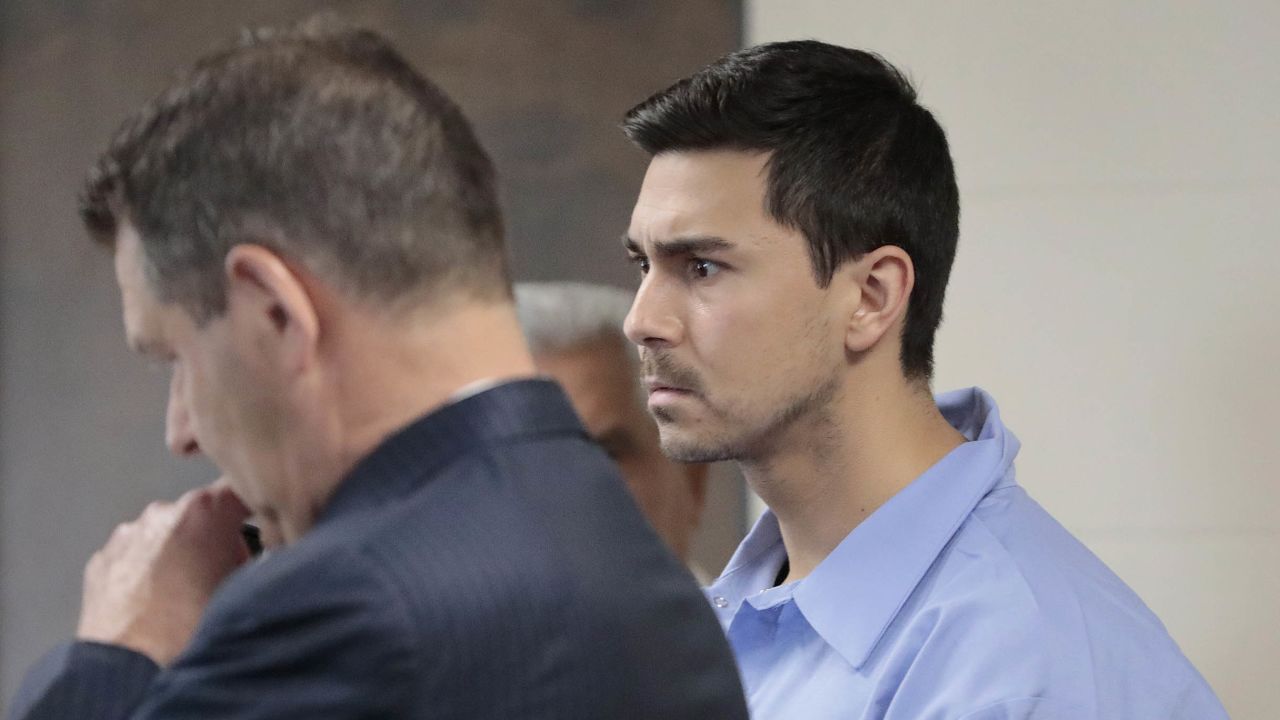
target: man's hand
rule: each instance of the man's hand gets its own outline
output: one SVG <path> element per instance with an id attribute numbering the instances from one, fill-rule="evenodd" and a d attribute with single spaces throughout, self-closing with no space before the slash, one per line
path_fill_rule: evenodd
<path id="1" fill-rule="evenodd" d="M 188 492 L 175 503 L 152 503 L 135 522 L 118 525 L 105 546 L 90 559 L 85 568 L 83 600 L 77 638 L 120 645 L 147 655 L 163 667 L 169 665 L 187 645 L 213 592 L 227 575 L 250 557 L 239 528 L 250 513 L 238 497 L 222 483 Z"/>

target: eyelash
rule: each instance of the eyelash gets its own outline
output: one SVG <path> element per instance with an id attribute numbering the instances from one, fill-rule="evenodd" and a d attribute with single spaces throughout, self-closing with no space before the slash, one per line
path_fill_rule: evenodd
<path id="1" fill-rule="evenodd" d="M 723 266 L 714 261 L 698 258 L 692 258 L 688 263 L 690 270 L 693 270 L 693 275 L 699 279 L 708 279 L 723 269 Z M 695 270 L 699 265 L 704 266 L 701 271 Z M 714 271 L 710 270 L 714 267 Z"/>
<path id="2" fill-rule="evenodd" d="M 697 257 L 691 257 L 686 262 L 687 268 L 694 279 L 708 279 L 718 272 L 724 269 L 722 263 Z M 647 275 L 651 267 L 648 256 L 634 255 L 629 259 L 639 267 L 641 275 Z M 705 266 L 701 271 L 695 270 L 699 266 Z M 714 267 L 714 271 L 709 270 Z"/>

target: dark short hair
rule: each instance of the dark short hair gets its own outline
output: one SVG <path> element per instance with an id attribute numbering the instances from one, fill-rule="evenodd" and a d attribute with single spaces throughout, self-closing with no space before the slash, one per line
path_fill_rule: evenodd
<path id="1" fill-rule="evenodd" d="M 397 303 L 461 291 L 479 297 L 511 297 L 493 166 L 459 108 L 437 87 L 415 71 L 382 36 L 325 19 L 287 30 L 247 33 L 238 44 L 206 56 L 123 125 L 87 179 L 80 213 L 93 236 L 111 245 L 123 221 L 139 232 L 151 282 L 160 300 L 180 303 L 200 324 L 226 310 L 226 287 L 222 264 L 230 247 L 252 241 L 300 263 L 354 297 Z"/>
<path id="2" fill-rule="evenodd" d="M 944 295 L 958 240 L 959 204 L 954 170 L 945 135 L 933 116 L 916 102 L 916 93 L 904 75 L 878 55 L 814 41 L 792 41 L 762 45 L 735 52 L 645 100 L 627 113 L 622 126 L 628 137 L 649 154 L 719 149 L 769 153 L 765 208 L 776 221 L 805 234 L 817 283 L 827 287 L 838 265 L 885 245 L 900 246 L 912 259 L 917 280 L 910 296 L 902 340 L 901 363 L 906 377 L 926 380 L 932 376 L 934 336 L 941 321 Z"/>

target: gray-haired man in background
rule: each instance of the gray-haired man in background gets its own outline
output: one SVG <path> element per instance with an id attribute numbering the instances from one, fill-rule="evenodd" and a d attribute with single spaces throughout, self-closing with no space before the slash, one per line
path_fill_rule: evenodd
<path id="1" fill-rule="evenodd" d="M 657 427 L 647 411 L 639 383 L 636 353 L 623 333 L 622 327 L 634 294 L 614 287 L 576 282 L 522 283 L 515 285 L 518 318 L 534 356 L 535 366 L 562 385 L 589 433 L 617 463 L 630 490 L 641 510 L 672 550 L 704 584 L 711 578 L 690 561 L 690 546 L 704 506 L 708 465 L 699 463 L 685 464 L 668 459 L 661 451 Z"/>

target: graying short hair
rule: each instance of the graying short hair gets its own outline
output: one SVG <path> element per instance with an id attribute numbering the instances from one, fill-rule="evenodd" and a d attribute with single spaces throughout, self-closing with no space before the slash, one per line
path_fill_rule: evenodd
<path id="1" fill-rule="evenodd" d="M 230 247 L 252 241 L 299 262 L 355 297 L 392 303 L 460 292 L 480 298 L 509 298 L 510 291 L 493 167 L 463 113 L 443 91 L 411 67 L 383 36 L 324 18 L 288 30 L 248 33 L 239 43 L 206 56 L 123 125 L 86 181 L 81 214 L 94 237 L 111 245 L 120 224 L 126 220 L 138 231 L 152 283 L 161 301 L 180 303 L 201 323 L 224 312 L 227 299 L 222 264 Z"/>
<path id="2" fill-rule="evenodd" d="M 623 331 L 623 323 L 632 304 L 634 294 L 616 287 L 580 282 L 527 282 L 516 284 L 514 290 L 518 318 L 533 353 L 556 352 L 578 347 L 596 340 L 613 338 L 623 343 L 625 349 L 627 341 Z M 625 353 L 629 358 L 634 353 Z"/>

